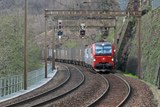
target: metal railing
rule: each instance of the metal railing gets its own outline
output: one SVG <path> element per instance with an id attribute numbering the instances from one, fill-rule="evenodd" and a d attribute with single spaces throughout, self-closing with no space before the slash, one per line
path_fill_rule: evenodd
<path id="1" fill-rule="evenodd" d="M 24 74 L 19 74 L 21 75 L 17 75 L 9 77 L 4 78 L 0 78 L 0 97 L 4 97 L 5 96 L 19 91 L 24 89 Z M 35 84 L 44 78 L 45 78 L 45 68 L 41 68 L 43 69 L 40 69 L 27 73 L 27 87 L 29 87 Z M 51 73 L 52 70 L 50 70 L 51 68 L 51 64 L 46 68 L 48 68 L 47 72 L 48 74 Z"/>
<path id="2" fill-rule="evenodd" d="M 158 7 L 160 6 L 160 0 L 153 0 L 152 3 L 152 10 L 153 10 Z"/>

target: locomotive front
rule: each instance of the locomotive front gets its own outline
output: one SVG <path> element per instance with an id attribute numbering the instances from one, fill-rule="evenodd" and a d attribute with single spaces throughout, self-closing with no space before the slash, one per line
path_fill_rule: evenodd
<path id="1" fill-rule="evenodd" d="M 93 60 L 92 65 L 94 70 L 95 69 L 97 71 L 109 71 L 113 69 L 114 69 L 114 49 L 112 44 L 111 43 L 101 42 L 100 43 L 96 43 L 92 45 L 93 56 Z"/>

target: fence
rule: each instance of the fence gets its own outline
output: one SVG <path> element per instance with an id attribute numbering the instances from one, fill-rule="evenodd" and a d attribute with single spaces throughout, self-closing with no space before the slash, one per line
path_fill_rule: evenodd
<path id="1" fill-rule="evenodd" d="M 17 92 L 23 89 L 24 89 L 24 74 L 19 74 L 21 75 L 16 75 L 11 77 L 1 78 L 0 79 L 0 97 L 2 97 L 10 94 L 13 93 Z M 35 84 L 44 78 L 45 78 L 45 68 L 41 68 L 43 69 L 40 69 L 27 73 L 27 87 L 29 87 Z M 48 73 L 51 73 L 52 70 L 50 70 L 51 68 L 51 64 L 47 66 L 48 70 Z"/>
<path id="2" fill-rule="evenodd" d="M 160 6 L 160 0 L 153 0 L 152 3 L 152 10 L 153 10 L 158 7 Z"/>

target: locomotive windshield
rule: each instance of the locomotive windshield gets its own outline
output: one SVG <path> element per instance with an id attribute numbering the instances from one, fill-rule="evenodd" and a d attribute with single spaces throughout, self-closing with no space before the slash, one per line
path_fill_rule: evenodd
<path id="1" fill-rule="evenodd" d="M 95 45 L 95 55 L 112 55 L 112 50 L 111 45 L 106 45 L 102 44 L 100 45 Z"/>

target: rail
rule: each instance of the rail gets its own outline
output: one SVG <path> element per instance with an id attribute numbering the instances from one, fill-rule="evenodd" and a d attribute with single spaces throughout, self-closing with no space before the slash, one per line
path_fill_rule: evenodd
<path id="1" fill-rule="evenodd" d="M 85 76 L 84 75 L 77 67 L 70 65 L 69 66 L 73 67 L 73 68 L 77 69 L 77 70 L 80 74 L 82 76 L 82 80 L 79 80 L 81 81 L 77 84 L 79 85 L 74 84 L 77 85 L 68 90 L 64 85 L 68 84 L 70 82 L 74 82 L 70 79 L 74 77 L 70 76 L 72 75 L 72 73 L 76 73 L 74 72 L 71 73 L 71 70 L 69 69 L 68 65 L 63 65 L 61 66 L 64 66 L 66 68 L 67 68 L 68 75 L 66 75 L 67 77 L 64 81 L 57 86 L 53 88 L 47 90 L 35 95 L 36 96 L 33 96 L 27 99 L 21 100 L 12 104 L 6 105 L 6 107 L 13 107 L 20 106 L 24 106 L 28 105 L 26 106 L 36 107 L 43 106 L 51 103 L 52 101 L 52 104 L 54 100 L 55 101 L 60 98 L 70 93 L 76 89 L 83 84 L 85 80 Z M 45 97 L 47 96 L 51 96 L 46 98 L 46 100 L 45 100 L 37 101 L 42 98 L 40 97 Z M 62 93 L 59 93 L 57 96 L 56 92 L 60 90 L 66 91 Z"/>
<path id="2" fill-rule="evenodd" d="M 8 95 L 19 91 L 24 89 L 24 74 L 19 74 L 21 75 L 17 75 L 9 77 L 4 78 L 0 78 L 0 97 L 3 97 Z M 45 74 L 44 69 L 45 71 L 45 68 L 41 68 L 43 69 L 40 69 L 30 72 L 27 73 L 27 87 L 29 87 L 35 84 L 44 78 Z M 51 65 L 52 64 L 48 65 L 48 73 L 49 73 L 53 70 L 49 70 L 51 69 Z"/>

